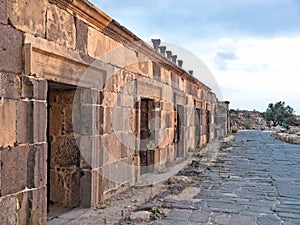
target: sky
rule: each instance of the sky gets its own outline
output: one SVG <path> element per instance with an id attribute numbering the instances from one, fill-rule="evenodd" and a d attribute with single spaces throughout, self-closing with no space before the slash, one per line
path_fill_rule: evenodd
<path id="1" fill-rule="evenodd" d="M 189 70 L 194 70 L 194 76 L 210 86 L 217 94 L 220 100 L 229 100 L 231 109 L 241 109 L 265 111 L 269 103 L 283 101 L 294 109 L 300 115 L 300 0 L 189 0 L 185 1 L 165 0 L 91 0 L 91 2 L 111 17 L 130 30 L 143 40 L 147 42 L 154 38 L 159 38 L 168 45 L 184 62 L 184 69 Z M 201 68 L 192 60 L 186 58 L 184 52 L 189 52 L 198 59 Z M 211 81 L 217 82 L 218 86 L 211 85 Z M 179 46 L 175 50 L 171 46 Z"/>

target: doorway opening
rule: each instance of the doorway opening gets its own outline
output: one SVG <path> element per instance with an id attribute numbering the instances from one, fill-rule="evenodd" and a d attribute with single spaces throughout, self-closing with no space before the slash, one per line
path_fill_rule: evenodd
<path id="1" fill-rule="evenodd" d="M 48 107 L 48 124 L 47 129 L 48 151 L 48 172 L 47 189 L 48 219 L 56 217 L 80 205 L 80 151 L 75 139 L 72 122 L 72 113 L 73 101 L 76 90 L 75 86 L 69 86 L 56 83 L 49 83 L 47 103 Z"/>
<path id="2" fill-rule="evenodd" d="M 142 100 L 141 98 L 140 109 L 140 149 L 139 153 L 140 161 L 140 173 L 141 175 L 147 173 L 154 172 L 154 163 L 155 151 L 156 150 L 151 147 L 154 145 L 155 137 L 154 130 L 152 130 L 151 131 L 149 122 L 155 117 L 155 106 L 154 101 L 153 99 L 143 98 Z"/>
<path id="3" fill-rule="evenodd" d="M 210 134 L 211 130 L 210 132 L 211 128 L 210 130 L 211 118 L 211 111 L 207 110 L 206 113 L 206 123 L 207 127 L 206 131 L 207 137 L 207 142 L 205 143 L 209 143 L 210 139 Z"/>
<path id="4" fill-rule="evenodd" d="M 175 130 L 176 128 L 175 137 L 175 148 L 176 158 L 180 158 L 184 157 L 184 126 L 185 122 L 184 107 L 183 105 L 177 105 L 177 113 L 176 125 Z"/>
<path id="5" fill-rule="evenodd" d="M 195 124 L 195 148 L 197 149 L 201 147 L 201 109 L 199 108 L 195 108 L 195 116 L 194 120 Z"/>

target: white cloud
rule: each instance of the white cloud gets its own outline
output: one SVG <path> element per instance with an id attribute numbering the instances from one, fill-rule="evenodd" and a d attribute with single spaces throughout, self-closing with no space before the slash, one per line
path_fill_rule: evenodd
<path id="1" fill-rule="evenodd" d="M 291 105 L 298 112 L 300 112 L 300 90 L 299 86 L 300 82 L 300 36 L 294 37 L 281 37 L 270 39 L 254 38 L 242 38 L 238 39 L 224 38 L 207 43 L 209 51 L 206 51 L 206 55 L 201 56 L 201 53 L 198 54 L 208 66 L 214 75 L 220 86 L 223 93 L 224 98 L 232 101 L 234 106 L 239 104 L 251 109 L 256 106 L 262 106 L 256 109 L 264 110 L 266 105 L 271 101 L 278 101 L 282 100 Z M 226 70 L 223 70 L 217 65 L 214 57 L 217 53 L 222 51 L 229 52 L 233 52 L 237 59 L 226 61 Z"/>

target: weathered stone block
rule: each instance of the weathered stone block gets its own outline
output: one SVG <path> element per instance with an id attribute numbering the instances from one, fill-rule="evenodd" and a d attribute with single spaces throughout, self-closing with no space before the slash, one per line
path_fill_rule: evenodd
<path id="1" fill-rule="evenodd" d="M 124 120 L 126 116 L 123 115 L 123 109 L 120 107 L 114 107 L 113 110 L 113 115 L 112 113 L 113 121 L 112 119 L 113 124 L 112 124 L 114 132 L 121 131 L 123 130 L 123 126 Z"/>
<path id="2" fill-rule="evenodd" d="M 33 107 L 33 141 L 34 143 L 39 142 L 46 142 L 47 120 L 47 106 L 46 102 L 34 102 Z"/>
<path id="3" fill-rule="evenodd" d="M 107 77 L 105 84 L 105 91 L 108 92 L 112 92 L 119 93 L 123 91 L 124 86 L 123 73 L 120 71 L 118 71 L 114 73 Z"/>
<path id="4" fill-rule="evenodd" d="M 27 175 L 27 187 L 30 188 L 36 188 L 44 186 L 47 184 L 47 145 L 46 143 L 44 144 L 37 144 L 29 147 L 28 160 L 27 164 L 28 168 Z"/>
<path id="5" fill-rule="evenodd" d="M 123 94 L 118 94 L 117 99 L 118 97 L 117 104 L 118 106 L 131 108 L 131 106 L 132 108 L 134 104 L 133 99 L 134 101 L 134 97 L 132 96 L 127 95 Z"/>
<path id="6" fill-rule="evenodd" d="M 10 225 L 15 225 L 17 222 L 17 217 L 16 219 L 17 213 L 17 203 L 15 195 L 8 195 L 10 196 L 1 197 L 0 200 L 0 218 L 1 224 Z"/>
<path id="7" fill-rule="evenodd" d="M 47 39 L 54 41 L 59 44 L 65 46 L 65 47 L 75 49 L 76 43 L 76 32 L 75 23 L 73 15 L 70 14 L 64 10 L 61 9 L 54 5 L 50 5 L 47 10 L 47 25 L 46 29 Z"/>
<path id="8" fill-rule="evenodd" d="M 98 31 L 93 28 L 89 27 L 88 30 L 88 39 L 87 50 L 89 55 L 96 58 L 103 60 L 105 62 L 113 62 L 113 65 L 117 65 L 121 66 L 124 65 L 123 48 L 121 44 L 115 41 L 102 33 Z"/>
<path id="9" fill-rule="evenodd" d="M 118 121 L 123 122 L 123 130 L 121 131 L 127 132 L 131 132 L 131 124 L 130 124 L 132 116 L 132 110 L 131 110 L 128 108 L 123 108 L 122 113 L 123 111 L 122 115 L 122 119 L 121 119 Z"/>
<path id="10" fill-rule="evenodd" d="M 108 106 L 112 107 L 117 105 L 117 102 L 118 94 L 110 92 L 104 92 L 103 95 L 102 105 L 104 106 Z"/>
<path id="11" fill-rule="evenodd" d="M 96 139 L 89 136 L 81 136 L 80 139 L 80 148 L 77 150 L 80 150 L 80 168 L 86 168 L 84 169 L 91 168 L 92 164 L 93 148 L 93 141 Z"/>
<path id="12" fill-rule="evenodd" d="M 51 185 L 50 199 L 51 201 L 59 203 L 62 207 L 77 207 L 79 204 L 79 184 L 80 172 L 78 167 L 74 166 L 69 166 L 71 167 L 57 167 L 53 169 L 50 170 L 50 187 Z"/>
<path id="13" fill-rule="evenodd" d="M 0 97 L 0 122 L 1 126 L 0 137 L 0 146 L 5 147 L 9 146 L 13 146 L 16 141 L 16 102 L 12 100 L 4 100 L 4 99 Z"/>
<path id="14" fill-rule="evenodd" d="M 7 15 L 7 0 L 0 0 L 0 23 L 7 24 L 8 20 Z"/>
<path id="15" fill-rule="evenodd" d="M 32 143 L 33 139 L 33 102 L 27 101 L 21 101 L 17 102 L 17 113 L 16 118 L 17 118 L 16 122 L 17 136 L 17 143 L 25 144 L 26 143 Z"/>
<path id="16" fill-rule="evenodd" d="M 39 80 L 35 80 L 34 85 L 34 99 L 39 100 L 46 100 L 47 98 L 47 89 L 48 85 L 47 84 L 47 80 L 41 79 L 37 79 Z"/>
<path id="17" fill-rule="evenodd" d="M 22 76 L 21 80 L 22 82 L 22 90 L 21 94 L 22 98 L 27 98 L 32 99 L 34 95 L 34 86 L 33 81 L 30 77 Z"/>
<path id="18" fill-rule="evenodd" d="M 114 162 L 110 164 L 109 169 L 109 179 L 117 185 L 123 184 L 125 182 L 126 174 L 126 165 L 128 165 L 120 160 L 115 162 Z"/>
<path id="19" fill-rule="evenodd" d="M 46 220 L 47 212 L 47 190 L 46 186 L 44 186 L 37 189 L 33 190 L 32 191 L 32 201 L 30 198 L 30 202 L 32 202 L 31 219 L 33 225 L 37 225 L 44 224 Z"/>
<path id="20" fill-rule="evenodd" d="M 92 178 L 91 171 L 89 170 L 84 170 L 86 171 L 81 171 L 80 184 L 80 206 L 86 208 L 91 207 L 91 200 L 92 182 Z"/>
<path id="21" fill-rule="evenodd" d="M 0 71 L 10 72 L 17 73 L 21 73 L 22 71 L 22 33 L 19 31 L 11 27 L 0 24 Z"/>
<path id="22" fill-rule="evenodd" d="M 108 160 L 110 161 L 104 161 L 104 163 L 113 162 L 120 159 L 121 157 L 121 143 L 118 136 L 115 134 L 110 134 L 108 135 L 103 135 L 102 137 L 103 151 L 108 154 Z"/>
<path id="23" fill-rule="evenodd" d="M 1 96 L 7 99 L 20 99 L 21 93 L 21 84 L 19 76 L 13 74 L 5 73 L 0 73 L 0 96 Z"/>
<path id="24" fill-rule="evenodd" d="M 103 122 L 104 120 L 103 129 L 103 133 L 108 134 L 113 133 L 113 108 L 111 107 L 104 107 L 104 118 Z"/>
<path id="25" fill-rule="evenodd" d="M 153 73 L 153 69 L 152 62 L 149 60 L 145 59 L 137 62 L 127 62 L 125 63 L 126 69 L 134 73 L 137 73 L 141 75 L 147 77 L 151 77 L 152 79 Z M 124 56 L 126 60 L 128 58 L 127 54 Z"/>
<path id="26" fill-rule="evenodd" d="M 131 151 L 135 150 L 135 145 L 137 140 L 135 135 L 133 134 L 129 131 L 127 133 L 123 132 L 121 135 L 121 139 L 119 139 L 122 144 L 122 145 L 126 146 L 126 148 L 130 151 Z"/>
<path id="27" fill-rule="evenodd" d="M 17 220 L 18 220 L 16 224 L 21 225 L 25 225 L 30 224 L 30 216 L 31 204 L 29 201 L 29 195 L 31 195 L 31 192 L 29 191 L 25 192 L 20 192 L 16 194 L 16 198 L 18 206 L 17 213 Z"/>
<path id="28" fill-rule="evenodd" d="M 18 147 L 14 147 L 11 149 L 6 149 L 0 152 L 2 162 L 1 171 L 2 175 L 1 176 L 1 193 L 2 195 L 6 195 L 18 192 L 24 190 L 27 185 L 27 172 L 28 147 L 24 146 L 23 147 L 17 146 Z"/>
<path id="29" fill-rule="evenodd" d="M 159 63 L 155 62 L 153 62 L 153 78 L 159 81 L 160 81 L 161 77 L 161 65 L 160 67 Z"/>
<path id="30" fill-rule="evenodd" d="M 46 0 L 42 0 L 38 1 L 34 0 L 16 0 L 14 1 L 7 1 L 8 10 L 8 14 L 10 22 L 13 26 L 25 32 L 33 34 L 39 36 L 44 37 L 45 29 L 45 18 L 47 2 Z"/>
<path id="31" fill-rule="evenodd" d="M 116 188 L 116 184 L 112 178 L 111 180 L 110 172 L 111 168 L 110 170 L 111 166 L 112 168 L 111 164 L 108 164 L 104 166 L 102 170 L 102 174 L 100 175 L 102 175 L 103 183 L 103 189 L 104 191 L 108 191 Z M 109 193 L 108 194 L 109 196 Z"/>
<path id="32" fill-rule="evenodd" d="M 45 186 L 40 188 L 23 192 L 18 193 L 16 197 L 18 207 L 17 212 L 17 216 L 18 216 L 16 224 L 21 225 L 25 225 L 29 224 L 36 225 L 44 224 L 46 220 L 47 207 L 46 192 L 46 188 Z"/>
<path id="33" fill-rule="evenodd" d="M 121 144 L 121 151 L 120 149 L 121 153 L 121 158 L 124 158 L 128 156 L 128 152 L 127 154 L 128 150 L 127 146 L 122 143 Z"/>
<path id="34" fill-rule="evenodd" d="M 86 24 L 80 20 L 81 19 L 76 18 L 76 49 L 84 53 L 87 53 L 87 49 L 88 33 L 88 28 L 87 24 Z"/>
<path id="35" fill-rule="evenodd" d="M 51 119 L 51 115 L 55 115 L 55 119 L 51 120 L 50 130 L 50 133 L 52 136 L 61 135 L 62 131 L 62 118 L 63 116 L 61 112 L 62 110 L 62 105 L 56 104 L 51 104 L 51 102 L 50 101 L 51 106 L 50 111 L 50 119 Z"/>
<path id="36" fill-rule="evenodd" d="M 103 135 L 103 122 L 104 110 L 102 106 L 97 106 L 96 109 L 96 127 L 97 133 L 101 135 L 102 133 Z"/>
<path id="37" fill-rule="evenodd" d="M 91 105 L 81 105 L 80 110 L 80 122 L 81 124 L 80 133 L 86 135 L 92 135 L 93 133 L 94 127 L 95 125 L 93 119 L 93 110 L 95 110 L 95 106 Z"/>
<path id="38" fill-rule="evenodd" d="M 73 109 L 71 104 L 67 104 L 69 105 L 65 105 L 63 109 L 63 121 L 61 125 L 62 127 L 62 134 L 65 135 L 72 135 L 73 133 L 73 119 L 72 115 Z"/>
<path id="39" fill-rule="evenodd" d="M 137 169 L 134 163 L 135 163 L 135 156 L 131 156 L 127 158 L 122 160 L 122 161 L 126 166 L 125 178 L 126 182 L 130 183 L 130 185 L 134 185 L 135 177 L 135 170 Z"/>

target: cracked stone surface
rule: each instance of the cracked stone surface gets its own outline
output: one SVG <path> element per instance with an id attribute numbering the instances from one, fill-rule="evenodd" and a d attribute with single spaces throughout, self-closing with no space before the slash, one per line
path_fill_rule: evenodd
<path id="1" fill-rule="evenodd" d="M 164 200 L 169 209 L 171 210 L 167 218 L 156 221 L 154 225 L 181 224 L 201 224 L 238 225 L 242 224 L 251 225 L 285 225 L 300 224 L 300 147 L 297 145 L 293 145 L 285 143 L 270 137 L 270 133 L 258 131 L 241 131 L 236 134 L 232 149 L 228 151 L 220 151 L 215 161 L 205 172 L 191 173 L 195 182 L 192 184 L 194 192 L 193 200 L 184 200 L 180 201 L 178 197 L 172 201 L 170 198 Z"/>

